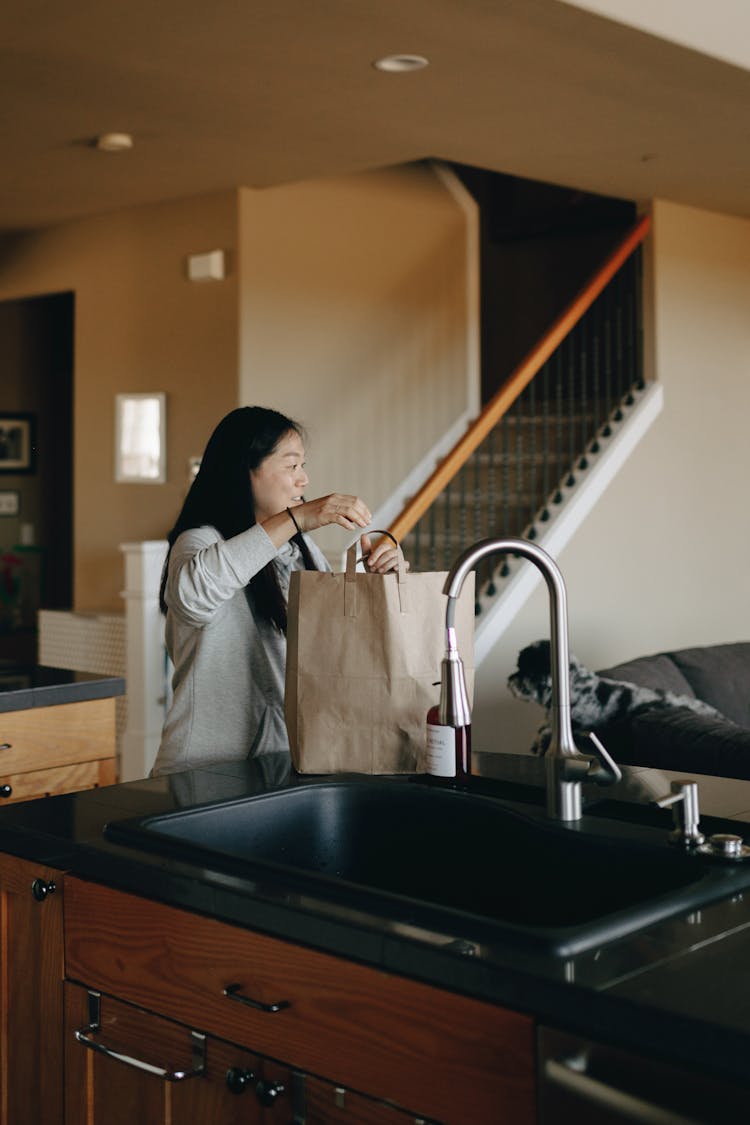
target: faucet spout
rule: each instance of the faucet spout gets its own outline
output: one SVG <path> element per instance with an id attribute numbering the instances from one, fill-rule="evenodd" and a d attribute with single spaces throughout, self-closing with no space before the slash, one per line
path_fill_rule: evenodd
<path id="1" fill-rule="evenodd" d="M 495 554 L 513 554 L 531 561 L 542 573 L 548 589 L 550 609 L 550 649 L 551 671 L 550 744 L 545 756 L 545 765 L 548 815 L 567 821 L 579 820 L 582 813 L 581 781 L 585 778 L 605 785 L 620 779 L 620 771 L 598 741 L 593 739 L 596 757 L 581 754 L 576 745 L 571 724 L 567 598 L 565 583 L 558 567 L 549 554 L 532 542 L 516 538 L 489 538 L 476 542 L 456 559 L 446 579 L 444 591 L 448 598 L 446 613 L 446 654 L 443 664 L 440 704 L 441 722 L 452 723 L 451 716 L 459 712 L 463 723 L 469 723 L 470 717 L 462 665 L 457 650 L 454 625 L 456 603 L 467 575 L 482 559 Z"/>

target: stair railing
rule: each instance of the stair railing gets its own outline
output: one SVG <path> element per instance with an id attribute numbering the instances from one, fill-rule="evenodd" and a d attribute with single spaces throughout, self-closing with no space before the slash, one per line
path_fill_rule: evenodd
<path id="1" fill-rule="evenodd" d="M 619 303 L 618 287 L 640 288 L 640 276 L 625 280 L 623 266 L 639 262 L 637 253 L 650 229 L 650 216 L 643 216 L 506 381 L 388 529 L 399 542 L 414 530 L 417 557 L 425 553 L 431 569 L 447 568 L 456 549 L 449 538 L 457 522 L 459 550 L 487 531 L 480 528 L 479 502 L 489 506 L 493 534 L 517 534 L 527 527 L 529 539 L 534 537 L 535 499 L 530 499 L 526 515 L 521 448 L 530 446 L 533 455 L 539 424 L 542 428 L 542 494 L 546 497 L 559 482 L 573 484 L 576 467 L 586 468 L 585 449 L 596 450 L 582 429 L 579 441 L 569 424 L 563 433 L 564 400 L 568 398 L 582 418 L 589 412 L 587 395 L 591 389 L 591 412 L 599 419 L 605 411 L 602 433 L 606 434 L 612 401 L 618 404 L 641 377 L 640 332 L 640 305 Z M 480 459 L 475 457 L 472 475 L 466 464 L 485 441 L 491 471 L 480 481 Z M 583 346 L 577 346 L 576 335 L 589 309 Z M 517 446 L 514 488 L 507 478 L 514 464 L 510 444 Z M 524 436 L 521 409 L 525 419 L 537 418 Z M 517 497 L 517 512 L 509 511 L 511 490 Z M 418 542 L 426 530 L 429 542 L 426 549 Z M 451 519 L 451 505 L 458 504 L 457 521 Z M 439 534 L 446 545 L 444 553 L 436 547 Z M 443 499 L 442 514 L 436 511 L 435 501 Z M 541 372 L 538 397 L 534 379 Z M 503 480 L 498 491 L 497 467 Z M 558 488 L 554 503 L 562 498 Z M 549 518 L 545 508 L 540 518 Z M 466 502 L 471 495 L 473 508 Z M 587 371 L 590 356 L 592 371 Z"/>

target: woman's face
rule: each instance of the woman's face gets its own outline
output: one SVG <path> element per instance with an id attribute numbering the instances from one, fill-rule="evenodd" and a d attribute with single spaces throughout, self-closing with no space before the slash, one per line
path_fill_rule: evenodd
<path id="1" fill-rule="evenodd" d="M 251 470 L 250 475 L 257 522 L 261 522 L 271 516 L 303 502 L 302 494 L 309 482 L 304 466 L 305 451 L 300 436 L 294 431 L 288 431 L 279 440 L 273 452 L 266 457 L 255 470 Z"/>

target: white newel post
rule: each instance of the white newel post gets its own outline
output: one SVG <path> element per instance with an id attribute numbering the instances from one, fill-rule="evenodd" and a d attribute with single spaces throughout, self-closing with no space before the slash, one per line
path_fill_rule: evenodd
<path id="1" fill-rule="evenodd" d="M 126 656 L 127 725 L 121 742 L 120 781 L 132 781 L 148 776 L 157 752 L 165 713 L 165 700 L 168 684 L 164 643 L 164 620 L 159 610 L 158 596 L 162 569 L 167 549 L 167 541 L 146 541 L 121 544 L 120 549 L 125 557 L 125 582 Z"/>

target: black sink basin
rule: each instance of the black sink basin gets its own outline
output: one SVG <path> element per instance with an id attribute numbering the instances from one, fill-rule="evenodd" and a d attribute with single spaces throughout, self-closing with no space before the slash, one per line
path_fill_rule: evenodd
<path id="1" fill-rule="evenodd" d="M 401 920 L 477 940 L 521 940 L 561 956 L 579 952 L 634 931 L 657 920 L 730 894 L 750 881 L 750 870 L 683 854 L 668 846 L 666 831 L 599 822 L 589 830 L 553 823 L 539 810 L 524 812 L 487 796 L 391 779 L 323 781 L 217 804 L 110 823 L 104 833 L 114 841 L 176 857 L 204 867 L 255 878 L 265 871 L 290 886 Z"/>

